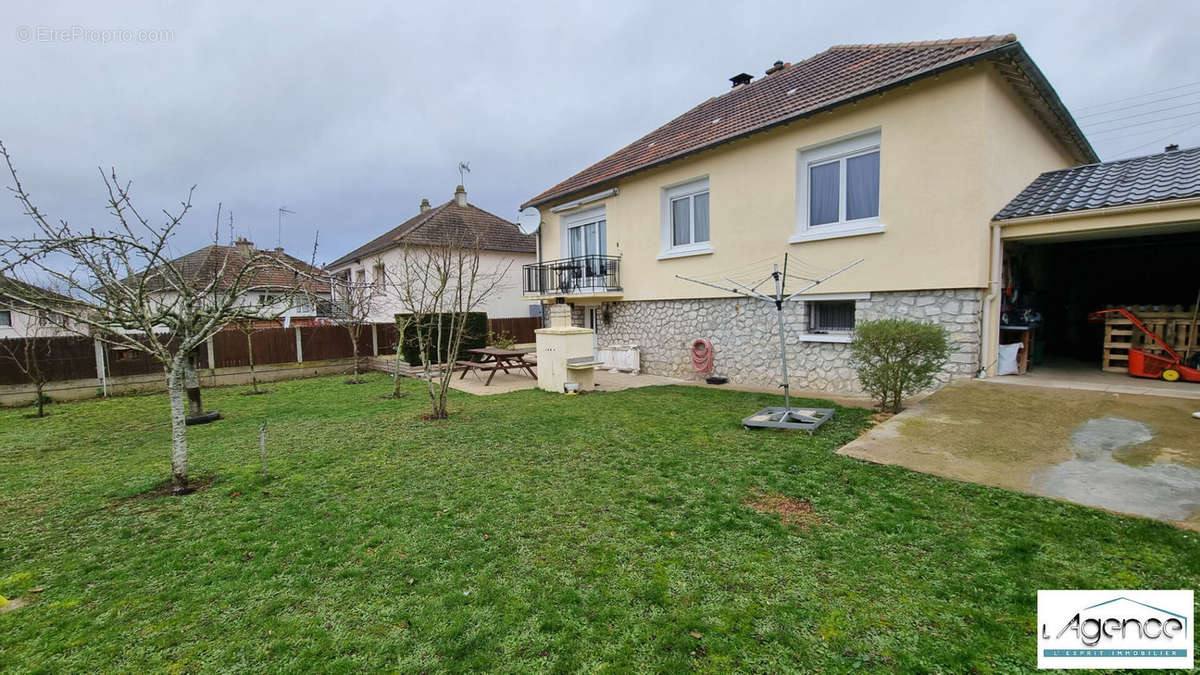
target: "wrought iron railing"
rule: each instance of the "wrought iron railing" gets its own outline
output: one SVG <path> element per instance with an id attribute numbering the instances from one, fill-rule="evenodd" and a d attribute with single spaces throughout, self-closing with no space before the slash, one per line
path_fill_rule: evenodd
<path id="1" fill-rule="evenodd" d="M 586 255 L 577 257 L 546 261 L 523 266 L 523 294 L 528 295 L 564 295 L 616 291 L 621 290 L 619 274 L 619 257 L 599 255 Z"/>

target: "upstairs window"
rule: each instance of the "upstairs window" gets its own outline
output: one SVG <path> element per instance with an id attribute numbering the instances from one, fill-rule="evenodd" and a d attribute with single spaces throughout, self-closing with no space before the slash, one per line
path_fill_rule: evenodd
<path id="1" fill-rule="evenodd" d="M 885 228 L 879 223 L 880 203 L 880 134 L 875 132 L 801 151 L 798 162 L 797 208 L 798 228 L 792 242 L 882 232 Z"/>
<path id="2" fill-rule="evenodd" d="M 7 310 L 2 310 L 4 311 L 0 311 L 0 327 L 12 327 L 12 318 L 11 311 Z"/>
<path id="3" fill-rule="evenodd" d="M 373 272 L 373 283 L 375 291 L 379 291 L 384 288 L 386 281 L 386 271 L 385 266 L 381 263 L 374 265 Z"/>
<path id="4" fill-rule="evenodd" d="M 710 236 L 709 190 L 708 179 L 705 178 L 663 189 L 662 242 L 662 249 L 659 259 L 707 253 L 711 253 Z"/>

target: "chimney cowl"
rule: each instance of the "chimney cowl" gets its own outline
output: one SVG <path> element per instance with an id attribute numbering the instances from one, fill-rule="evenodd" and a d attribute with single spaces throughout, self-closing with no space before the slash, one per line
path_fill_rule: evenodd
<path id="1" fill-rule="evenodd" d="M 781 70 L 787 66 L 782 60 L 777 60 L 772 66 L 765 71 L 765 75 L 770 75 Z"/>
<path id="2" fill-rule="evenodd" d="M 1164 147 L 1164 152 L 1174 152 L 1179 150 L 1179 144 L 1171 144 Z"/>
<path id="3" fill-rule="evenodd" d="M 457 185 L 456 188 L 454 197 L 457 205 L 461 207 L 467 206 L 466 189 L 461 185 Z"/>
<path id="4" fill-rule="evenodd" d="M 431 206 L 430 202 L 428 198 L 422 198 L 419 207 L 419 212 L 423 213 L 430 210 Z"/>
<path id="5" fill-rule="evenodd" d="M 750 83 L 752 79 L 751 75 L 743 72 L 729 78 L 733 89 Z"/>

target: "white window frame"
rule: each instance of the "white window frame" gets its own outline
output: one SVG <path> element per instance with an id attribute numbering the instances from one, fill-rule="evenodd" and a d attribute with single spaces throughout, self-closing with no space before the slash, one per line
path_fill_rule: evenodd
<path id="1" fill-rule="evenodd" d="M 796 199 L 797 226 L 795 234 L 788 240 L 792 244 L 825 239 L 883 233 L 887 229 L 878 216 L 846 221 L 847 196 L 845 163 L 847 159 L 873 152 L 880 152 L 880 170 L 882 174 L 881 132 L 877 129 L 831 142 L 800 149 L 797 154 Z M 816 225 L 809 225 L 810 210 L 809 195 L 810 167 L 839 160 L 839 221 Z M 880 211 L 882 211 L 883 184 L 880 180 Z"/>
<path id="2" fill-rule="evenodd" d="M 561 224 L 560 234 L 562 258 L 572 258 L 570 251 L 570 230 L 576 228 L 603 221 L 605 225 L 597 228 L 598 251 L 595 255 L 606 256 L 607 252 L 606 240 L 607 234 L 607 220 L 605 207 L 603 205 L 587 209 L 566 215 L 560 216 Z M 586 256 L 586 243 L 584 248 Z"/>
<path id="3" fill-rule="evenodd" d="M 661 192 L 661 212 L 660 253 L 656 258 L 660 260 L 713 253 L 712 242 L 713 231 L 711 194 L 708 175 L 703 177 L 664 187 Z M 672 208 L 673 201 L 698 195 L 709 192 L 709 239 L 702 242 L 694 242 L 677 246 L 673 245 Z M 691 223 L 693 234 L 695 225 L 693 200 Z"/>
<path id="4" fill-rule="evenodd" d="M 853 338 L 853 331 L 841 332 L 812 333 L 808 332 L 810 307 L 808 303 L 836 301 L 852 301 L 856 302 L 855 313 L 855 321 L 857 326 L 857 301 L 870 300 L 870 293 L 830 293 L 826 294 L 806 294 L 801 297 L 805 303 L 805 308 L 803 329 L 797 336 L 800 341 L 805 342 L 849 343 Z"/>

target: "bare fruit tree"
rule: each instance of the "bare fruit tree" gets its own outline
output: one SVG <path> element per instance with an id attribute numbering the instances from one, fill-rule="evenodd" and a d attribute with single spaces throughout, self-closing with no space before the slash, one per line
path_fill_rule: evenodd
<path id="1" fill-rule="evenodd" d="M 360 383 L 358 344 L 363 331 L 370 323 L 377 296 L 386 288 L 385 282 L 369 283 L 364 280 L 355 280 L 347 276 L 332 280 L 331 285 L 332 298 L 330 316 L 332 321 L 346 330 L 352 343 L 353 357 L 353 376 L 350 382 L 355 384 Z"/>
<path id="2" fill-rule="evenodd" d="M 448 418 L 447 393 L 454 370 L 454 362 L 461 349 L 468 326 L 468 314 L 478 310 L 499 287 L 512 261 L 486 269 L 481 258 L 478 236 L 464 234 L 455 238 L 447 238 L 437 245 L 404 245 L 400 259 L 389 271 L 389 288 L 408 314 L 401 320 L 412 328 L 418 346 L 431 406 L 430 419 Z"/>
<path id="3" fill-rule="evenodd" d="M 33 234 L 0 239 L 0 273 L 27 274 L 52 281 L 70 300 L 64 303 L 59 295 L 35 290 L 0 291 L 13 301 L 57 315 L 76 332 L 86 332 L 111 345 L 152 355 L 162 364 L 166 378 L 171 424 L 171 480 L 175 494 L 188 493 L 188 447 L 186 433 L 185 391 L 191 354 L 227 323 L 243 315 L 243 295 L 256 286 L 256 279 L 265 269 L 277 270 L 281 260 L 256 250 L 243 251 L 215 246 L 206 273 L 198 275 L 173 258 L 169 247 L 190 209 L 193 187 L 175 212 L 163 211 L 162 221 L 156 224 L 140 213 L 131 201 L 130 184 L 120 182 L 115 171 L 100 172 L 107 192 L 107 208 L 115 223 L 108 229 L 75 229 L 65 221 L 54 222 L 39 210 L 21 183 L 8 150 L 0 142 L 0 155 L 4 156 L 13 184 L 10 189 L 34 224 Z M 298 284 L 308 271 L 292 270 Z"/>
<path id="4" fill-rule="evenodd" d="M 45 387 L 48 381 L 48 374 L 45 367 L 47 361 L 51 356 L 53 342 L 41 335 L 40 325 L 19 338 L 0 339 L 0 361 L 6 361 L 13 364 L 16 368 L 35 388 L 36 417 L 40 418 L 44 417 Z"/>

